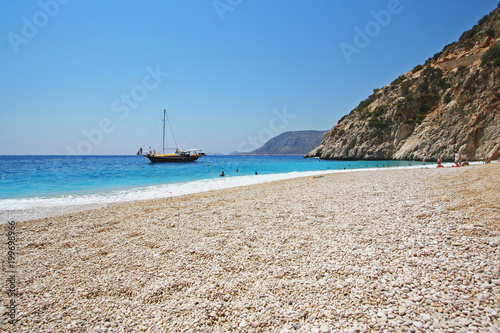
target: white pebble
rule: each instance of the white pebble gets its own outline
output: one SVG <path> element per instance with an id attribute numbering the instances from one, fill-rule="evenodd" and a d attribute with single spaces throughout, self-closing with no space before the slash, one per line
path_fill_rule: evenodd
<path id="1" fill-rule="evenodd" d="M 418 321 L 414 321 L 413 324 L 414 326 L 420 329 L 423 329 L 424 327 L 424 325 L 420 322 Z"/>
<path id="2" fill-rule="evenodd" d="M 420 316 L 422 320 L 422 321 L 427 322 L 432 320 L 432 316 L 431 316 L 427 314 L 421 314 Z"/>

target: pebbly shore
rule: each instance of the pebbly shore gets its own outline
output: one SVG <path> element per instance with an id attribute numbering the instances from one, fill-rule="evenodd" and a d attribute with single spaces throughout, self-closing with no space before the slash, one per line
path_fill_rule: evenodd
<path id="1" fill-rule="evenodd" d="M 500 332 L 500 163 L 459 168 L 428 168 L 405 170 L 378 170 L 309 177 L 143 202 L 130 203 L 89 211 L 16 224 L 16 327 L 8 323 L 8 287 L 2 282 L 1 331 L 30 332 L 400 332 Z M 3 269 L 0 279 L 8 280 L 8 269 Z"/>

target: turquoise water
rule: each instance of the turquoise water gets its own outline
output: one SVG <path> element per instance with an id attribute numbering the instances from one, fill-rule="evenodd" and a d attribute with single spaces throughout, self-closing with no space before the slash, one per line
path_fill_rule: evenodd
<path id="1" fill-rule="evenodd" d="M 102 207 L 113 203 L 160 198 L 255 184 L 271 181 L 345 170 L 397 167 L 421 166 L 421 162 L 396 161 L 330 161 L 315 159 L 305 159 L 300 156 L 213 156 L 201 157 L 197 162 L 183 163 L 163 163 L 151 164 L 147 158 L 139 156 L 0 156 L 0 224 L 15 218 L 17 221 L 51 216 L 93 208 Z M 220 177 L 222 170 L 226 176 Z"/>
<path id="2" fill-rule="evenodd" d="M 170 163 L 152 164 L 145 157 L 137 156 L 0 156 L 0 199 L 13 198 L 41 197 L 63 195 L 80 195 L 131 189 L 137 187 L 173 183 L 181 183 L 205 179 L 218 178 L 223 170 L 227 177 L 252 175 L 256 172 L 260 175 L 311 171 L 351 169 L 372 167 L 395 166 L 413 164 L 420 164 L 419 162 L 383 161 L 328 161 L 316 159 L 305 159 L 299 156 L 213 156 L 201 157 L 198 161 L 189 163 Z"/>

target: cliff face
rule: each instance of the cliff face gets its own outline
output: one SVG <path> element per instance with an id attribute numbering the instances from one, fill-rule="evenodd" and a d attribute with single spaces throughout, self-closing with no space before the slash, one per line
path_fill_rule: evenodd
<path id="1" fill-rule="evenodd" d="M 458 41 L 445 47 L 443 51 L 398 78 L 388 85 L 380 89 L 375 89 L 373 94 L 357 106 L 350 114 L 345 116 L 324 136 L 321 144 L 305 156 L 329 159 L 420 159 L 435 160 L 441 156 L 444 160 L 451 159 L 455 150 L 471 159 L 481 159 L 484 155 L 496 160 L 500 155 L 500 7 L 478 22 L 474 28 L 464 33 Z"/>
<path id="2" fill-rule="evenodd" d="M 320 144 L 325 131 L 289 131 L 281 134 L 269 140 L 261 147 L 251 152 L 245 153 L 241 153 L 247 155 L 302 155 L 308 152 L 312 149 Z"/>

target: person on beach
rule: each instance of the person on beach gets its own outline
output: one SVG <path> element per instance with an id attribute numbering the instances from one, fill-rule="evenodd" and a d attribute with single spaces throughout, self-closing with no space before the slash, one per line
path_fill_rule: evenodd
<path id="1" fill-rule="evenodd" d="M 455 167 L 459 167 L 460 165 L 459 166 L 460 158 L 460 153 L 459 155 L 456 151 L 454 154 L 454 159 Z"/>
<path id="2" fill-rule="evenodd" d="M 222 174 L 221 172 L 220 177 L 224 177 L 225 175 L 224 171 L 222 171 Z"/>
<path id="3" fill-rule="evenodd" d="M 437 166 L 438 168 L 445 167 L 440 163 L 442 163 L 442 159 L 439 157 L 438 157 L 437 162 Z"/>

